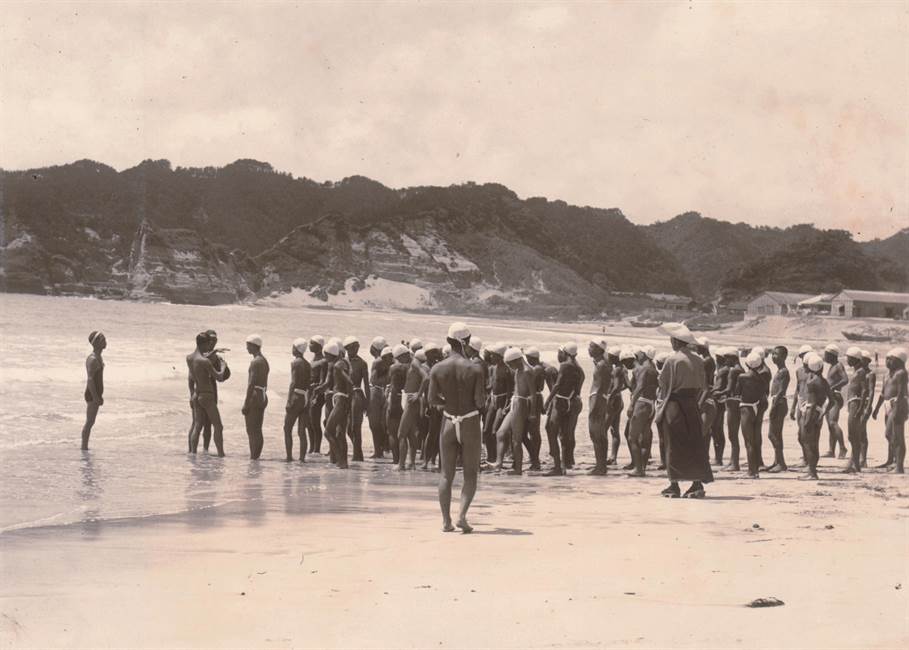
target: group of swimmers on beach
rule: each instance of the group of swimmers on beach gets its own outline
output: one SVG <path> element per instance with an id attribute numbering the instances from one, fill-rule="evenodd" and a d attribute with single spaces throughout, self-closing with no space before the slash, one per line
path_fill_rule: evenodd
<path id="1" fill-rule="evenodd" d="M 445 346 L 413 339 L 390 346 L 381 335 L 370 341 L 371 365 L 361 356 L 358 338 L 299 338 L 292 342 L 291 376 L 283 426 L 286 460 L 294 461 L 294 428 L 299 440 L 298 460 L 321 452 L 323 436 L 328 443 L 329 461 L 339 468 L 364 459 L 361 431 L 365 415 L 373 441 L 373 459 L 390 455 L 398 470 L 415 469 L 419 453 L 422 469 L 441 469 L 440 496 L 446 529 L 451 528 L 448 507 L 455 468 L 463 468 L 462 529 L 479 470 L 502 471 L 510 459 L 509 475 L 523 475 L 526 448 L 530 471 L 560 477 L 575 466 L 575 430 L 583 405 L 585 374 L 577 360 L 578 345 L 572 341 L 558 346 L 557 366 L 543 362 L 538 347 L 516 348 L 500 343 L 486 345 L 461 322 L 450 327 Z M 711 347 L 707 338 L 694 336 L 683 323 L 666 323 L 658 331 L 669 337 L 672 352 L 657 352 L 652 346 L 619 348 L 595 337 L 586 348 L 594 367 L 587 398 L 589 430 L 596 462 L 589 474 L 603 477 L 617 461 L 622 411 L 626 413 L 624 436 L 632 460 L 624 467 L 630 477 L 645 477 L 652 444 L 652 423 L 657 427 L 661 470 L 666 468 L 671 484 L 661 493 L 669 498 L 681 496 L 678 480 L 692 480 L 686 499 L 705 496 L 704 484 L 713 480 L 709 450 L 712 443 L 714 465 L 723 466 L 727 435 L 731 448 L 728 470 L 740 470 L 740 431 L 749 476 L 786 471 L 782 433 L 787 414 L 797 425 L 806 479 L 816 479 L 822 423 L 826 421 L 829 433 L 828 457 L 847 458 L 846 437 L 851 451 L 845 472 L 861 472 L 867 465 L 867 421 L 884 409 L 888 459 L 881 467 L 904 473 L 906 420 L 909 415 L 905 348 L 893 348 L 886 355 L 887 373 L 875 404 L 876 378 L 870 352 L 851 346 L 843 356 L 833 343 L 819 353 L 806 345 L 799 348 L 793 399 L 789 402 L 788 348 L 779 344 L 768 351 L 772 372 L 764 348 Z M 192 423 L 188 436 L 188 452 L 196 454 L 201 436 L 205 451 L 213 438 L 218 456 L 224 456 L 223 427 L 218 407 L 218 384 L 231 376 L 212 329 L 197 334 L 195 350 L 186 357 Z M 245 340 L 251 358 L 243 409 L 251 459 L 259 459 L 264 445 L 263 423 L 268 400 L 269 363 L 262 353 L 263 339 L 254 333 Z M 92 332 L 88 339 L 94 350 L 87 360 L 86 421 L 81 446 L 87 449 L 91 429 L 103 400 L 104 333 Z M 775 460 L 766 466 L 762 454 L 762 431 L 765 413 Z M 545 430 L 552 466 L 543 473 L 540 455 Z M 842 408 L 847 410 L 846 435 L 839 423 Z"/>

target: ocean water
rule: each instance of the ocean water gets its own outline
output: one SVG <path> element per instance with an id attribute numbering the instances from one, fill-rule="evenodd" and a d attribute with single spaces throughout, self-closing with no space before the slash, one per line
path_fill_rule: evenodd
<path id="1" fill-rule="evenodd" d="M 341 480 L 363 489 L 399 490 L 406 486 L 425 489 L 427 498 L 434 498 L 434 478 L 429 474 L 417 479 L 393 472 L 389 461 L 360 463 L 342 477 L 319 456 L 303 466 L 283 462 L 283 408 L 289 378 L 291 340 L 314 334 L 361 337 L 364 355 L 372 337 L 380 333 L 390 341 L 417 336 L 442 343 L 451 316 L 239 306 L 211 307 L 105 301 L 92 299 L 0 294 L 0 405 L 0 532 L 34 527 L 85 524 L 211 508 L 227 503 L 248 502 L 264 510 L 289 507 L 287 493 L 314 494 L 301 502 L 319 509 L 332 501 L 329 485 Z M 185 357 L 193 349 L 195 333 L 211 327 L 219 332 L 219 346 L 232 348 L 224 355 L 234 374 L 219 392 L 227 458 L 221 459 L 201 453 L 193 458 L 185 452 L 190 422 Z M 245 393 L 248 359 L 243 339 L 252 332 L 261 334 L 271 370 L 263 459 L 251 463 L 240 407 Z M 94 329 L 105 331 L 108 341 L 105 357 L 105 401 L 94 427 L 88 452 L 79 451 L 84 412 L 84 359 L 91 351 L 86 337 Z M 468 319 L 477 334 L 485 339 L 542 345 L 545 359 L 554 360 L 556 345 L 572 327 L 579 338 L 584 327 Z M 578 432 L 582 459 L 589 453 L 584 416 Z M 362 433 L 367 456 L 373 450 L 366 422 Z"/>

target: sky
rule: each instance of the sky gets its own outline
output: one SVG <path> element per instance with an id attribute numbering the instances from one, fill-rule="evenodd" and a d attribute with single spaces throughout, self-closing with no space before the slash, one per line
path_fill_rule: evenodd
<path id="1" fill-rule="evenodd" d="M 90 158 L 123 170 L 145 159 L 167 158 L 176 166 L 224 165 L 239 158 L 263 159 L 279 170 L 321 181 L 362 174 L 392 187 L 468 182 L 501 182 L 523 197 L 542 196 L 580 205 L 620 208 L 634 223 L 661 221 L 691 210 L 722 220 L 774 226 L 808 223 L 852 231 L 858 240 L 887 236 L 909 224 L 909 1 L 890 2 L 610 3 L 233 3 L 3 4 L 0 26 L 0 168 L 24 169 Z"/>

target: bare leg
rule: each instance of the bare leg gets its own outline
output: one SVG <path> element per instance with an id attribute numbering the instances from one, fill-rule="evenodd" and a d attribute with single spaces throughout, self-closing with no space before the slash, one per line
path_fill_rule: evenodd
<path id="1" fill-rule="evenodd" d="M 461 423 L 461 435 L 462 443 L 461 447 L 463 464 L 463 483 L 461 492 L 459 517 L 456 525 L 466 534 L 472 532 L 473 528 L 468 524 L 467 514 L 477 489 L 477 482 L 480 460 L 480 428 L 477 418 L 471 418 Z"/>
<path id="2" fill-rule="evenodd" d="M 86 420 L 82 430 L 81 440 L 82 438 L 81 449 L 84 450 L 88 450 L 89 446 L 89 440 L 92 428 L 95 422 L 100 405 L 95 402 L 88 402 L 86 408 Z"/>

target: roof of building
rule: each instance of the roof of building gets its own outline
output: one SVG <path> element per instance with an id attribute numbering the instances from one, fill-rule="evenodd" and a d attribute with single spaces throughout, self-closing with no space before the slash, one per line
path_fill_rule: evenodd
<path id="1" fill-rule="evenodd" d="M 909 304 L 909 293 L 885 292 L 854 290 L 844 290 L 834 296 L 834 300 L 841 299 L 846 299 L 854 301 L 869 302 L 898 303 L 896 304 Z"/>
<path id="2" fill-rule="evenodd" d="M 647 296 L 654 300 L 665 302 L 680 304 L 686 304 L 692 302 L 692 298 L 674 294 L 652 293 L 648 293 Z"/>
<path id="3" fill-rule="evenodd" d="M 833 299 L 838 294 L 820 294 L 810 298 L 799 302 L 799 306 L 805 305 L 806 306 L 828 305 L 829 306 Z"/>
<path id="4" fill-rule="evenodd" d="M 763 297 L 768 297 L 780 304 L 796 304 L 800 302 L 815 297 L 811 294 L 794 293 L 786 292 L 766 291 L 753 298 L 751 302 Z"/>

